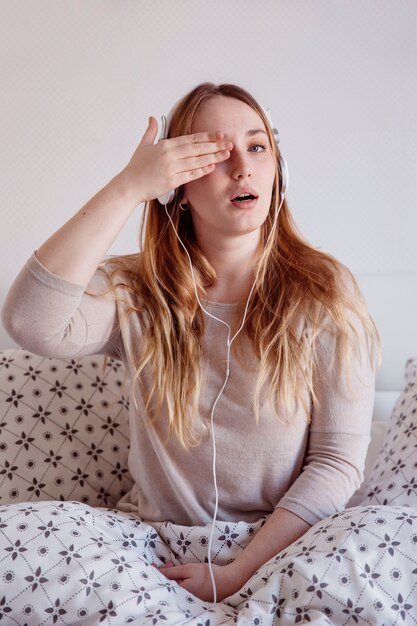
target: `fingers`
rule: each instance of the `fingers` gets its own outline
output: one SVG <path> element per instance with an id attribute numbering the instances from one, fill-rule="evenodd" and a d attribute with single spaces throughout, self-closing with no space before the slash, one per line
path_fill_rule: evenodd
<path id="1" fill-rule="evenodd" d="M 184 168 L 183 171 L 197 167 L 203 167 L 211 163 L 219 162 L 228 158 L 233 147 L 232 142 L 223 142 L 207 143 L 203 143 L 183 146 L 179 151 L 178 156 L 179 160 L 177 165 Z"/>
<path id="2" fill-rule="evenodd" d="M 170 560 L 166 562 L 165 565 L 158 566 L 155 562 L 153 562 L 149 565 L 151 565 L 158 569 L 161 569 L 165 567 L 174 567 L 174 565 L 173 561 Z"/>
<path id="3" fill-rule="evenodd" d="M 167 561 L 165 565 L 166 566 L 158 566 L 155 562 L 151 563 L 151 565 L 166 577 L 171 578 L 177 582 L 178 584 L 182 586 L 184 579 L 180 577 L 175 576 L 171 577 L 167 575 L 165 570 L 169 568 L 176 567 L 172 561 Z"/>
<path id="4" fill-rule="evenodd" d="M 165 567 L 159 568 L 162 573 L 169 579 L 174 580 L 182 580 L 187 578 L 187 565 L 180 565 L 176 566 L 163 568 Z"/>
<path id="5" fill-rule="evenodd" d="M 181 174 L 188 172 L 192 172 L 195 170 L 200 171 L 208 168 L 208 171 L 213 171 L 215 164 L 228 159 L 230 155 L 230 150 L 224 149 L 211 154 L 207 154 L 197 157 L 189 157 L 178 162 L 178 167 L 181 169 L 176 173 Z"/>
<path id="6" fill-rule="evenodd" d="M 179 159 L 177 162 L 177 169 L 176 174 L 180 181 L 176 186 L 184 182 L 184 174 L 186 177 L 186 181 L 196 179 L 206 175 L 214 170 L 216 164 L 228 159 L 233 148 L 233 144 L 229 141 L 224 141 L 210 142 L 202 141 L 198 143 L 187 143 L 180 147 Z"/>
<path id="7" fill-rule="evenodd" d="M 230 140 L 218 139 L 225 134 L 220 131 L 216 131 L 216 133 L 197 133 L 190 135 L 181 136 L 167 140 L 165 147 L 168 150 L 175 150 L 176 156 L 180 159 L 186 159 L 190 157 L 199 157 L 202 155 L 222 154 L 222 158 L 230 156 L 225 153 L 233 148 L 233 144 Z M 207 163 L 202 163 L 197 166 L 203 166 Z"/>
<path id="8" fill-rule="evenodd" d="M 233 146 L 232 142 L 224 140 L 223 141 L 209 142 L 202 142 L 194 143 L 188 142 L 177 147 L 176 149 L 181 158 L 185 158 L 191 156 L 198 156 L 203 154 L 207 154 L 226 149 L 231 150 Z"/>
<path id="9" fill-rule="evenodd" d="M 203 142 L 215 142 L 223 140 L 224 134 L 222 131 L 215 131 L 213 132 L 200 132 L 187 135 L 182 135 L 171 139 L 170 141 L 174 143 L 178 146 L 189 144 L 197 144 Z"/>
<path id="10" fill-rule="evenodd" d="M 163 147 L 166 158 L 173 159 L 171 176 L 172 180 L 172 188 L 176 188 L 183 184 L 195 179 L 200 178 L 210 173 L 215 169 L 215 165 L 229 158 L 230 152 L 233 148 L 232 142 L 218 139 L 225 135 L 220 130 L 213 133 L 205 132 L 168 139 Z"/>
<path id="11" fill-rule="evenodd" d="M 193 143 L 189 141 L 176 147 L 176 151 L 180 159 L 186 159 L 190 157 L 199 157 L 203 155 L 210 155 L 228 152 L 233 149 L 233 144 L 229 141 L 223 140 L 221 141 L 202 141 L 197 143 Z"/>
<path id="12" fill-rule="evenodd" d="M 176 173 L 173 177 L 173 183 L 172 187 L 176 188 L 183 184 L 207 175 L 214 171 L 216 163 L 229 158 L 230 154 L 226 155 L 222 155 L 202 158 L 200 160 L 200 166 L 195 159 L 186 167 L 185 165 L 181 165 L 182 171 Z M 208 164 L 207 161 L 211 161 Z M 207 163 L 204 165 L 201 163 Z"/>

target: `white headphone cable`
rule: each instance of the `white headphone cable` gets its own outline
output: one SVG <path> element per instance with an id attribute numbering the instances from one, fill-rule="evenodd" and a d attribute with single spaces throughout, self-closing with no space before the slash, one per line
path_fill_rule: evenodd
<path id="1" fill-rule="evenodd" d="M 208 564 L 214 595 L 213 602 L 217 603 L 217 592 L 211 562 L 211 550 L 214 531 L 214 527 L 217 516 L 218 506 L 218 492 L 216 474 L 216 450 L 213 418 L 214 420 L 214 410 L 219 399 L 227 383 L 230 373 L 230 352 L 231 344 L 242 329 L 245 322 L 250 299 L 256 284 L 256 276 L 248 297 L 242 322 L 239 328 L 230 341 L 231 328 L 226 322 L 218 318 L 205 310 L 198 296 L 193 266 L 189 253 L 178 234 L 174 224 L 168 212 L 166 203 L 164 205 L 165 211 L 170 221 L 178 240 L 185 251 L 189 261 L 194 289 L 197 300 L 200 307 L 207 315 L 228 327 L 227 352 L 227 367 L 225 380 L 221 389 L 213 405 L 211 413 L 211 428 L 213 443 L 213 474 L 215 493 L 216 497 L 215 502 L 215 509 L 211 529 L 208 547 Z M 281 193 L 281 201 L 275 215 L 274 222 L 266 242 L 265 247 L 268 243 L 271 236 L 275 229 L 278 217 L 285 195 Z"/>

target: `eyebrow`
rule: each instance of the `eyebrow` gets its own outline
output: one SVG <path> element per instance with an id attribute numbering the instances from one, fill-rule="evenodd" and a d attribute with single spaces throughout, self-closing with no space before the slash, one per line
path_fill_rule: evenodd
<path id="1" fill-rule="evenodd" d="M 246 134 L 247 136 L 251 136 L 255 135 L 259 133 L 262 133 L 267 134 L 264 129 L 258 128 L 260 129 L 254 129 L 248 130 Z"/>

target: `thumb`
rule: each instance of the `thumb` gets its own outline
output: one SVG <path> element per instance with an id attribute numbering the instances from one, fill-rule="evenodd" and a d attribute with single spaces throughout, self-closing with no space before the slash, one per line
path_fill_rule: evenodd
<path id="1" fill-rule="evenodd" d="M 142 146 L 153 145 L 158 131 L 158 124 L 156 119 L 151 115 L 148 120 L 148 125 L 139 145 Z"/>

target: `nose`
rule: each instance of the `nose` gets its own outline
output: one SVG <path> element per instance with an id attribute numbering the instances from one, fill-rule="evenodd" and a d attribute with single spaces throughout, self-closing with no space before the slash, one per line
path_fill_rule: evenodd
<path id="1" fill-rule="evenodd" d="M 232 151 L 231 150 L 229 159 L 226 160 L 230 167 L 232 177 L 237 180 L 243 178 L 250 177 L 252 174 L 252 166 L 250 162 L 250 155 L 244 150 L 240 150 L 235 144 Z"/>

